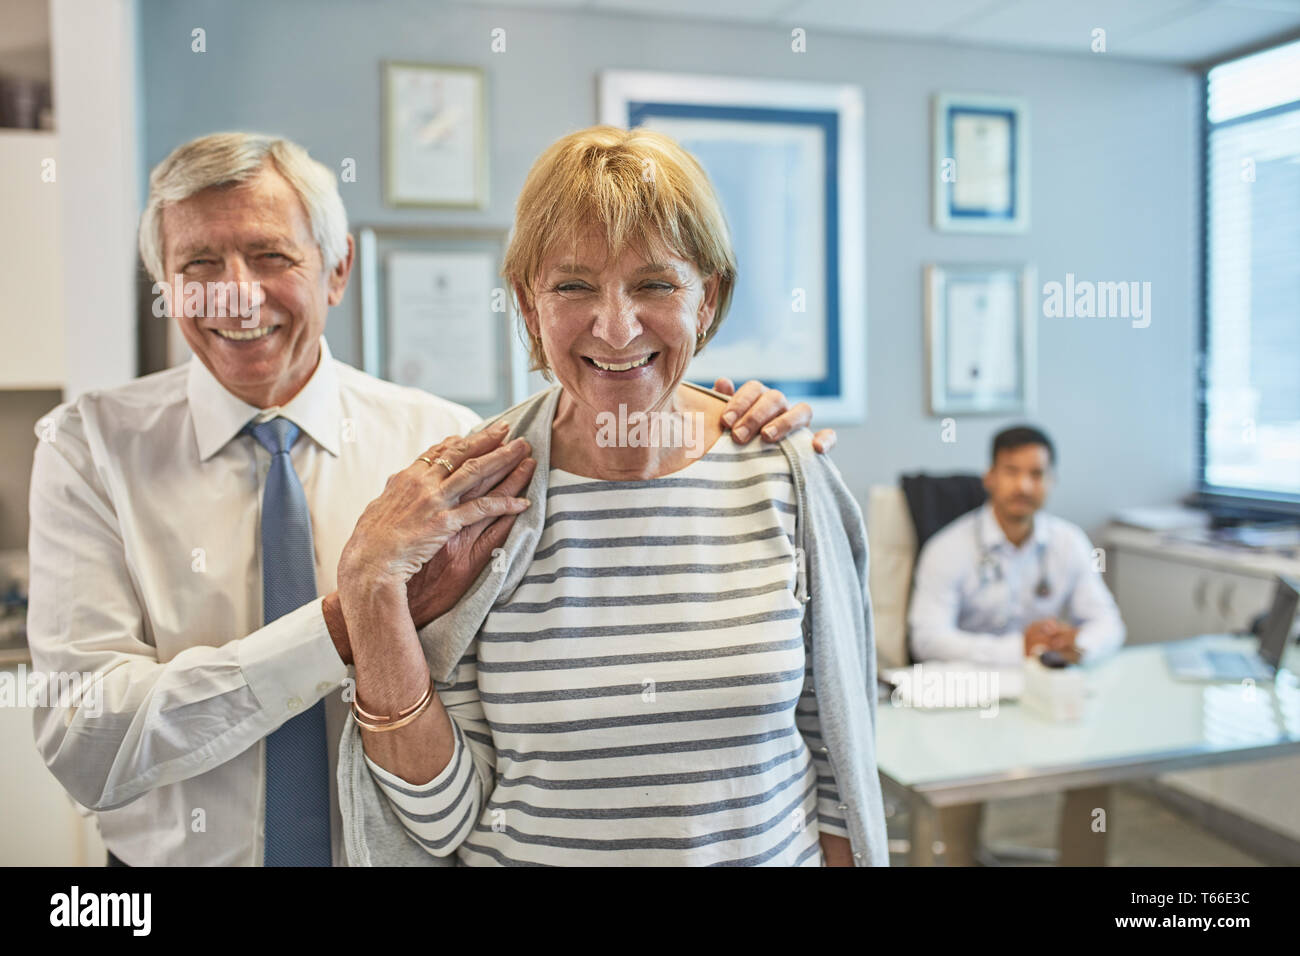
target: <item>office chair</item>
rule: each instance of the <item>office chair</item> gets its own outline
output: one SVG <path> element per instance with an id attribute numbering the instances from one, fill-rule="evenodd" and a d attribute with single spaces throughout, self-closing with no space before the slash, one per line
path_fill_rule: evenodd
<path id="1" fill-rule="evenodd" d="M 911 594 L 914 566 L 919 552 L 917 531 L 907 497 L 901 485 L 872 485 L 868 494 L 867 521 L 870 555 L 868 588 L 871 600 L 878 669 L 910 666 L 912 662 L 907 639 L 907 612 Z M 1060 859 L 1057 849 L 1001 844 L 977 847 L 974 858 L 983 866 L 1000 866 L 1010 862 L 1052 863 Z M 885 793 L 885 811 L 887 825 L 906 813 L 906 809 Z M 911 848 L 908 838 L 889 839 L 889 853 L 907 854 Z M 936 846 L 936 856 L 942 856 L 942 850 Z"/>

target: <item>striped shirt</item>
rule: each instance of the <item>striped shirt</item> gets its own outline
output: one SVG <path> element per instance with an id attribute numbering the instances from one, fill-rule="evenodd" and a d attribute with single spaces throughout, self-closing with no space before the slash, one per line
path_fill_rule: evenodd
<path id="1" fill-rule="evenodd" d="M 439 684 L 440 697 L 452 721 L 456 748 L 446 768 L 426 785 L 413 785 L 366 760 L 409 834 L 432 854 L 456 856 L 466 865 L 821 865 L 819 831 L 847 837 L 831 767 L 822 749 L 811 668 L 802 633 L 803 605 L 794 597 L 796 504 L 789 464 L 779 448 L 744 449 L 724 434 L 705 455 L 671 475 L 644 481 L 602 481 L 554 469 L 549 472 L 545 525 L 531 564 L 517 588 L 499 598 L 449 684 Z"/>

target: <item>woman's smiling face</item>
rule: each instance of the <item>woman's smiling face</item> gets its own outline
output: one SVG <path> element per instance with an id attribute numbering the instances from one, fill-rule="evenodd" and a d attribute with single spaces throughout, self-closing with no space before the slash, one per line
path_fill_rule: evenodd
<path id="1" fill-rule="evenodd" d="M 530 331 L 541 339 L 549 367 L 572 399 L 594 412 L 616 411 L 622 403 L 628 412 L 654 410 L 668 406 L 693 357 L 698 334 L 708 330 L 716 307 L 719 283 L 716 276 L 703 278 L 695 266 L 660 242 L 645 250 L 628 244 L 617 258 L 611 256 L 603 228 L 588 229 L 575 244 L 558 243 L 544 261 L 533 288 L 532 309 L 522 309 Z"/>

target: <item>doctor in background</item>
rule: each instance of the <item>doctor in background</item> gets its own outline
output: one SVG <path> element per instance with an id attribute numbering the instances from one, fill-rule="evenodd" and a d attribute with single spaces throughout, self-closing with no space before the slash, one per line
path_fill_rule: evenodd
<path id="1" fill-rule="evenodd" d="M 1000 432 L 993 440 L 991 465 L 983 479 L 989 498 L 985 505 L 958 518 L 927 541 L 917 563 L 909 614 L 910 646 L 913 660 L 958 660 L 998 667 L 1016 667 L 1024 656 L 1046 649 L 1059 651 L 1072 659 L 1090 662 L 1110 654 L 1123 644 L 1125 630 L 1119 612 L 1095 565 L 1092 543 L 1077 525 L 1041 511 L 1052 484 L 1056 456 L 1051 441 L 1041 430 L 1019 425 Z"/>
<path id="2" fill-rule="evenodd" d="M 1113 652 L 1122 644 L 1126 633 L 1117 608 L 1095 565 L 1091 543 L 1080 527 L 1041 511 L 1052 483 L 1056 456 L 1051 441 L 1041 430 L 1019 425 L 1000 432 L 993 440 L 990 468 L 983 478 L 989 501 L 941 529 L 925 545 L 918 560 L 909 615 L 912 660 L 960 660 L 991 667 L 1016 667 L 1027 656 L 1051 648 L 1076 661 L 1092 662 Z M 970 865 L 976 862 L 983 803 L 942 807 L 937 816 L 947 865 Z M 1105 801 L 1104 792 L 1081 790 L 1067 793 L 1061 812 L 1061 830 Z"/>

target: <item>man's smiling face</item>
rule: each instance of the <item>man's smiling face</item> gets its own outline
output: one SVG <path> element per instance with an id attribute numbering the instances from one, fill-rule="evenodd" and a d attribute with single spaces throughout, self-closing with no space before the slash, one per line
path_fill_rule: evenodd
<path id="1" fill-rule="evenodd" d="M 352 241 L 349 236 L 347 258 L 327 272 L 304 205 L 289 182 L 269 162 L 256 176 L 241 184 L 208 188 L 162 210 L 162 247 L 167 283 L 179 274 L 184 282 L 213 283 L 258 283 L 246 301 L 256 308 L 256 325 L 231 304 L 221 311 L 205 307 L 203 315 L 186 317 L 182 302 L 171 302 L 171 309 L 192 352 L 232 394 L 257 408 L 285 404 L 309 380 L 317 364 L 328 308 L 341 300 L 350 269 Z"/>

